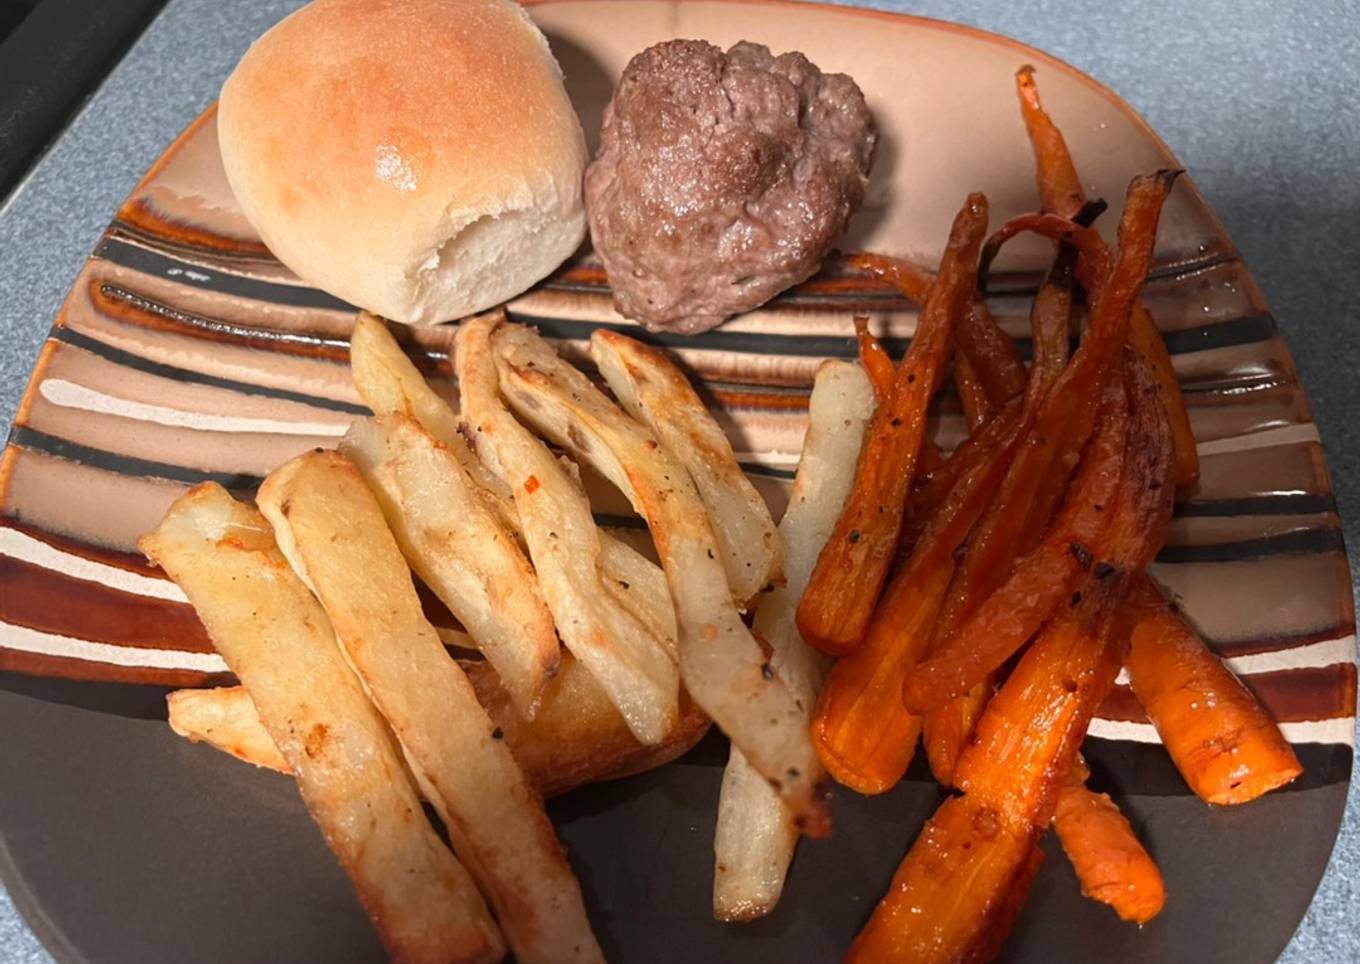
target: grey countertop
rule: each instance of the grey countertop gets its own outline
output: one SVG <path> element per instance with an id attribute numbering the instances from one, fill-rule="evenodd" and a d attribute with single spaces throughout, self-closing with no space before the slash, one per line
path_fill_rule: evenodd
<path id="1" fill-rule="evenodd" d="M 1147 118 L 1183 161 L 1244 254 L 1273 307 L 1309 392 L 1331 467 L 1354 568 L 1360 537 L 1360 402 L 1349 363 L 1360 358 L 1360 306 L 1353 273 L 1360 265 L 1360 97 L 1360 10 L 1353 0 L 1318 0 L 1306 5 L 1260 0 L 1147 0 L 1137 5 L 1081 0 L 885 0 L 867 5 L 958 21 L 1015 37 L 1064 58 L 1116 90 Z M 12 419 L 36 353 L 71 282 L 113 212 L 169 141 L 214 98 L 219 85 L 250 41 L 296 4 L 277 0 L 224 3 L 211 0 L 173 0 L 0 213 L 0 425 Z M 1360 791 L 1352 784 L 1346 821 L 1322 887 L 1282 961 L 1360 961 Z M 34 964 L 51 960 L 0 890 L 0 964 Z"/>

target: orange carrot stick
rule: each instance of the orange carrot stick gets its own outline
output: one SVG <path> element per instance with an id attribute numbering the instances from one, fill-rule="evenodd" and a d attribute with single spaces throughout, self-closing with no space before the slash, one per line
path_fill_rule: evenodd
<path id="1" fill-rule="evenodd" d="M 995 674 L 990 674 L 987 679 L 976 685 L 964 695 L 950 700 L 922 715 L 922 741 L 932 774 L 942 786 L 953 786 L 957 761 L 975 730 L 976 726 L 995 690 Z"/>
<path id="2" fill-rule="evenodd" d="M 980 298 L 974 297 L 970 302 L 956 329 L 956 340 L 960 351 L 966 358 L 994 407 L 999 407 L 1025 390 L 1026 373 L 1012 340 L 999 326 Z"/>
<path id="3" fill-rule="evenodd" d="M 1208 803 L 1224 805 L 1244 803 L 1294 780 L 1303 770 L 1274 720 L 1243 684 L 1169 606 L 1152 581 L 1145 577 L 1136 581 L 1127 604 L 1133 627 L 1125 663 L 1133 690 L 1156 728 L 1171 758 L 1193 791 Z"/>
<path id="4" fill-rule="evenodd" d="M 1065 139 L 1041 104 L 1033 68 L 1026 65 L 1017 73 L 1016 78 L 1022 113 L 1034 151 L 1039 192 L 1044 209 L 1067 218 L 1074 217 L 1086 200 Z M 1176 484 L 1181 487 L 1192 485 L 1199 475 L 1198 456 L 1193 432 L 1182 392 L 1163 339 L 1149 313 L 1140 304 L 1136 307 L 1130 323 L 1130 344 L 1152 366 L 1164 404 L 1168 410 L 1175 442 L 1177 463 Z"/>
<path id="5" fill-rule="evenodd" d="M 990 702 L 971 743 L 960 758 L 955 773 L 957 785 L 1017 820 L 1049 821 L 1058 787 L 1070 770 L 1092 714 L 1113 685 L 1121 656 L 1114 631 L 1129 579 L 1149 562 L 1161 545 L 1171 510 L 1172 447 L 1167 419 L 1143 362 L 1130 355 L 1126 367 L 1131 414 L 1124 471 L 1095 555 L 1100 563 L 1022 658 L 1003 687 Z"/>
<path id="6" fill-rule="evenodd" d="M 957 351 L 955 359 L 955 381 L 966 420 L 971 431 L 975 430 L 990 420 L 994 413 L 993 403 L 967 356 Z"/>
<path id="7" fill-rule="evenodd" d="M 1054 830 L 1078 878 L 1084 896 L 1110 906 L 1122 920 L 1143 924 L 1154 918 L 1165 905 L 1165 885 L 1157 866 L 1138 839 L 1128 821 L 1108 795 L 1090 790 L 1076 767 L 1058 793 L 1053 820 Z"/>
<path id="8" fill-rule="evenodd" d="M 988 593 L 998 574 L 1010 571 L 1038 521 L 1034 492 L 1065 479 L 1090 434 L 1100 397 L 1090 396 L 1106 381 L 1122 351 L 1130 310 L 1150 264 L 1158 216 L 1176 174 L 1163 172 L 1132 181 L 1120 227 L 1121 252 L 1105 283 L 1099 285 L 1101 250 L 1091 247 L 1088 229 L 1069 224 L 1061 233 L 1073 239 L 1092 276 L 1094 298 L 1087 335 L 1073 360 L 1044 399 L 1026 441 L 973 539 L 961 569 L 959 593 L 951 596 L 950 611 L 954 616 Z M 1017 562 L 1008 596 L 987 600 L 908 677 L 904 694 L 910 708 L 920 712 L 967 692 L 1027 640 L 1061 596 L 1071 591 L 1080 573 L 1064 555 L 1073 553 L 1072 541 L 1089 551 L 1091 532 L 1099 526 L 1100 498 L 1088 502 L 1084 512 L 1069 498 L 1070 512 L 1066 511 L 1046 541 L 1027 555 L 1028 567 Z M 997 235 L 1004 234 L 1017 221 L 1056 225 L 1062 220 L 1047 216 L 1026 216 L 1009 223 Z"/>
<path id="9" fill-rule="evenodd" d="M 921 662 L 905 678 L 902 698 L 909 711 L 924 712 L 948 700 L 965 694 L 1016 651 L 1073 592 L 1092 564 L 1094 550 L 1106 524 L 1106 506 L 1112 503 L 1124 471 L 1128 418 L 1124 406 L 1108 407 L 1109 415 L 1103 421 L 1073 483 L 1065 505 L 1049 534 L 1032 553 L 1018 561 L 1011 575 Z"/>
<path id="10" fill-rule="evenodd" d="M 959 347 L 995 407 L 999 407 L 1024 389 L 1026 375 L 1013 342 L 998 325 L 980 298 L 970 295 L 967 308 L 955 327 L 955 337 Z M 923 305 L 933 279 L 908 262 L 884 256 L 861 252 L 849 256 L 849 264 L 885 279 L 909 299 Z"/>
<path id="11" fill-rule="evenodd" d="M 854 324 L 857 340 L 859 359 L 873 387 L 876 400 L 881 404 L 891 392 L 895 374 L 895 366 L 880 341 L 868 330 L 868 318 L 864 316 L 854 316 Z"/>
<path id="12" fill-rule="evenodd" d="M 979 958 L 998 943 L 997 934 L 1017 913 L 1013 895 L 1027 891 L 1026 880 L 1037 868 L 1033 856 L 1038 831 L 1030 826 L 1009 824 L 987 805 L 966 796 L 947 799 L 934 814 L 901 863 L 888 891 L 847 953 L 846 964 L 888 964 L 893 961 L 932 964 Z"/>
<path id="13" fill-rule="evenodd" d="M 957 775 L 964 796 L 946 799 L 903 860 L 890 889 L 853 945 L 846 960 L 860 962 L 969 960 L 996 950 L 1003 938 L 995 926 L 1016 913 L 1011 898 L 1023 894 L 1024 875 L 1032 872 L 1032 847 L 1052 818 L 1058 790 L 1071 772 L 1094 710 L 1112 687 L 1120 662 L 1115 627 L 1130 576 L 1146 565 L 1160 545 L 1170 513 L 1171 440 L 1166 418 L 1142 363 L 1131 356 L 1125 366 L 1130 401 L 1129 442 L 1119 488 L 1102 544 L 1104 569 L 1088 578 L 1082 594 L 1047 625 L 983 714 L 975 738 L 959 761 Z"/>
<path id="14" fill-rule="evenodd" d="M 960 479 L 913 548 L 911 556 L 894 577 L 871 622 L 863 646 L 836 663 L 822 689 L 813 718 L 812 737 L 823 764 L 836 780 L 862 793 L 882 793 L 896 784 L 905 772 L 913 753 L 921 721 L 905 710 L 900 697 L 903 678 L 929 640 L 943 594 L 954 571 L 954 554 L 991 498 L 1020 439 L 1019 424 L 1012 424 L 1009 434 L 1002 434 L 981 460 Z"/>
<path id="15" fill-rule="evenodd" d="M 1025 64 L 1016 74 L 1017 91 L 1019 95 L 1022 113 L 1036 158 L 1036 175 L 1039 193 L 1045 209 L 1066 217 L 1072 217 L 1085 202 L 1086 198 L 1064 137 L 1041 105 L 1033 67 Z"/>
<path id="16" fill-rule="evenodd" d="M 945 374 L 952 328 L 974 287 L 977 256 L 987 221 L 987 203 L 983 195 L 971 195 L 957 217 L 940 266 L 938 277 L 923 308 L 911 346 L 898 368 L 891 395 L 877 408 L 856 467 L 855 481 L 833 533 L 821 553 L 798 609 L 797 624 L 805 640 L 829 655 L 844 655 L 860 644 L 896 553 L 909 491 L 925 432 L 928 401 Z"/>

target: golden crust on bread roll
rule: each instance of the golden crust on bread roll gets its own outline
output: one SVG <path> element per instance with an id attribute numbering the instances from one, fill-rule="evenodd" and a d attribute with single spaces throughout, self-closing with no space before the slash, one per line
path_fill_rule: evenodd
<path id="1" fill-rule="evenodd" d="M 552 271 L 577 248 L 585 233 L 581 178 L 587 155 L 580 125 L 563 86 L 561 72 L 541 32 L 513 0 L 317 0 L 280 22 L 253 45 L 223 86 L 217 124 L 225 170 L 240 205 L 271 251 L 303 280 L 365 309 L 411 324 L 427 324 L 462 317 L 509 299 Z"/>

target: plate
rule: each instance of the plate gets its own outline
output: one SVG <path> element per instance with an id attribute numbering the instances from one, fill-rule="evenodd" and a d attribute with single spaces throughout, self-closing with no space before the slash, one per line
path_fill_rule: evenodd
<path id="1" fill-rule="evenodd" d="M 228 679 L 184 597 L 134 552 L 134 541 L 187 485 L 209 478 L 246 493 L 270 467 L 311 446 L 328 445 L 363 411 L 345 368 L 350 309 L 301 283 L 271 258 L 235 207 L 221 170 L 211 108 L 172 144 L 117 213 L 74 285 L 42 351 L 0 465 L 0 871 L 16 902 L 59 961 L 379 961 L 383 955 L 349 887 L 287 780 L 175 738 L 163 723 L 166 688 Z M 1240 808 L 1210 809 L 1191 796 L 1123 688 L 1103 706 L 1086 746 L 1098 786 L 1115 794 L 1163 869 L 1171 896 L 1164 914 L 1139 931 L 1082 897 L 1064 859 L 1053 850 L 1004 955 L 1014 961 L 1121 960 L 1274 961 L 1308 906 L 1336 836 L 1351 768 L 1356 676 L 1351 585 L 1325 464 L 1302 388 L 1259 289 L 1192 182 L 1183 178 L 1165 213 L 1146 301 L 1166 334 L 1199 438 L 1204 479 L 1180 506 L 1153 573 L 1281 721 L 1306 770 L 1292 787 Z M 1074 69 L 1010 40 L 943 23 L 858 10 L 774 3 L 565 0 L 535 6 L 590 135 L 626 58 L 672 35 L 802 50 L 825 69 L 850 71 L 865 89 L 885 134 L 867 200 L 845 243 L 933 264 L 955 209 L 969 190 L 987 191 L 995 223 L 1036 204 L 1029 149 L 1011 88 L 1014 69 L 1031 62 L 1093 195 L 1118 200 L 1133 173 L 1176 164 L 1168 149 L 1123 101 Z M 710 916 L 712 830 L 725 744 L 713 735 L 676 765 L 553 800 L 549 809 L 570 851 L 605 951 L 613 961 L 828 961 L 844 952 L 940 794 L 919 761 L 895 792 L 871 800 L 840 792 L 833 838 L 801 846 L 783 901 L 773 916 L 751 925 L 717 925 Z M 796 462 L 811 374 L 823 356 L 851 357 L 850 315 L 866 312 L 897 353 L 915 327 L 912 306 L 832 259 L 823 273 L 762 309 L 699 337 L 652 336 L 697 373 L 753 478 L 778 510 Z M 577 356 L 595 326 L 631 327 L 612 312 L 603 274 L 587 253 L 509 307 Z M 1045 247 L 1009 247 L 991 305 L 1005 327 L 1021 335 Z M 433 379 L 449 381 L 450 329 L 412 331 L 408 348 Z M 963 433 L 956 403 L 941 400 L 936 429 L 945 443 Z M 612 524 L 633 525 L 623 505 L 599 505 Z"/>

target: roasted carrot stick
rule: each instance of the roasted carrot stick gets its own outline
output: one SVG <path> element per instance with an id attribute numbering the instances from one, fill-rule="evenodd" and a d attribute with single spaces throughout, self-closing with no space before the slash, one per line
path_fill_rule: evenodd
<path id="1" fill-rule="evenodd" d="M 891 395 L 877 408 L 856 467 L 855 481 L 833 532 L 821 553 L 796 615 L 803 638 L 826 654 L 842 655 L 859 646 L 896 553 L 909 491 L 925 431 L 928 401 L 943 377 L 947 363 L 952 329 L 974 287 L 977 255 L 987 225 L 987 204 L 984 195 L 971 195 L 956 218 L 936 279 L 921 314 L 911 348 L 898 367 Z"/>
<path id="2" fill-rule="evenodd" d="M 902 696 L 907 709 L 920 713 L 967 693 L 1021 646 L 1073 592 L 1092 564 L 1094 549 L 1106 523 L 1106 506 L 1112 503 L 1123 474 L 1128 426 L 1127 409 L 1107 404 L 1108 412 L 1073 482 L 1065 504 L 1048 536 L 1032 553 L 1018 561 L 1012 574 L 936 647 L 933 653 L 906 675 Z"/>
<path id="3" fill-rule="evenodd" d="M 866 252 L 854 252 L 847 257 L 847 262 L 850 266 L 874 275 L 896 287 L 902 295 L 919 305 L 924 306 L 935 279 L 926 271 L 907 261 Z"/>
<path id="4" fill-rule="evenodd" d="M 965 795 L 945 800 L 906 856 L 888 892 L 853 945 L 847 961 L 964 961 L 999 947 L 998 923 L 1014 916 L 1013 896 L 1024 896 L 1024 875 L 1032 872 L 1032 847 L 1052 818 L 1058 790 L 1070 774 L 1094 710 L 1113 685 L 1120 661 L 1115 627 L 1130 575 L 1140 570 L 1160 546 L 1170 509 L 1171 436 L 1160 404 L 1148 404 L 1150 376 L 1136 370 L 1130 375 L 1131 429 L 1125 468 L 1102 548 L 1108 551 L 1103 578 L 1093 573 L 1081 595 L 1045 628 L 982 716 L 975 739 L 958 762 L 959 785 Z"/>
<path id="5" fill-rule="evenodd" d="M 954 330 L 960 352 L 967 358 L 973 373 L 996 408 L 1024 389 L 1025 371 L 1010 337 L 1001 329 L 980 298 L 971 295 L 967 309 Z M 849 264 L 876 275 L 892 284 L 907 298 L 923 305 L 933 279 L 908 262 L 884 256 L 861 252 L 850 256 Z"/>
<path id="6" fill-rule="evenodd" d="M 997 931 L 1014 918 L 1017 908 L 1012 898 L 1019 889 L 1021 898 L 1036 867 L 1032 853 L 1039 831 L 1031 826 L 1011 824 L 986 804 L 966 796 L 947 799 L 933 815 L 901 863 L 888 891 L 847 953 L 846 964 L 887 964 L 894 961 L 933 964 L 978 958 L 998 942 Z"/>
<path id="7" fill-rule="evenodd" d="M 922 717 L 922 741 L 932 774 L 942 786 L 953 786 L 956 764 L 994 692 L 996 679 L 993 674 L 964 694 L 926 712 Z"/>
<path id="8" fill-rule="evenodd" d="M 1016 921 L 1028 898 L 1030 891 L 1044 860 L 1044 854 L 1037 843 L 1031 845 L 1030 853 L 1014 879 L 1010 883 L 998 907 L 990 914 L 981 934 L 963 958 L 963 964 L 986 964 L 998 957 Z"/>
<path id="9" fill-rule="evenodd" d="M 1295 755 L 1272 718 L 1240 680 L 1215 656 L 1167 603 L 1150 578 L 1136 579 L 1128 601 L 1133 627 L 1125 663 L 1134 692 L 1153 723 L 1173 761 L 1193 791 L 1208 803 L 1223 805 L 1245 803 L 1295 779 L 1303 771 Z"/>
<path id="10" fill-rule="evenodd" d="M 1031 314 L 1034 356 L 1024 398 L 1024 413 L 1033 414 L 1038 409 L 1067 364 L 1072 303 L 1072 275 L 1076 252 L 1064 245 L 1060 247 L 1053 266 L 1037 294 Z M 955 764 L 991 696 L 995 681 L 989 678 L 975 685 L 969 692 L 925 713 L 922 722 L 923 743 L 932 773 L 943 786 L 951 786 Z M 952 630 L 1005 575 L 998 571 L 992 581 L 976 581 L 952 590 L 936 634 L 937 638 Z M 1031 499 L 1045 503 L 1027 514 L 1030 532 L 1021 537 L 1021 551 L 1031 550 L 1056 509 L 1066 485 L 1064 477 L 1031 493 Z M 966 358 L 956 360 L 956 375 L 966 415 L 969 411 L 969 396 L 962 375 Z"/>
<path id="11" fill-rule="evenodd" d="M 957 351 L 955 358 L 955 382 L 967 424 L 971 430 L 975 430 L 990 420 L 994 413 L 993 403 L 967 356 Z"/>
<path id="12" fill-rule="evenodd" d="M 1059 786 L 1070 770 L 1092 714 L 1111 688 L 1121 659 L 1115 629 L 1129 580 L 1149 562 L 1161 545 L 1171 510 L 1172 445 L 1167 419 L 1143 362 L 1130 355 L 1126 364 L 1131 413 L 1124 470 L 1096 551 L 1099 563 L 1022 658 L 1003 687 L 990 702 L 972 741 L 960 758 L 955 773 L 958 788 L 985 801 L 1012 818 L 1048 822 Z"/>
<path id="13" fill-rule="evenodd" d="M 862 646 L 836 663 L 820 694 L 812 725 L 812 737 L 822 762 L 836 780 L 863 793 L 882 793 L 896 784 L 905 772 L 914 750 L 920 723 L 901 703 L 902 680 L 930 638 L 940 603 L 954 570 L 954 554 L 994 492 L 1021 436 L 1015 423 L 957 483 L 916 544 L 908 561 L 897 571 L 877 609 Z"/>
<path id="14" fill-rule="evenodd" d="M 1020 405 L 1014 401 L 1000 411 L 998 417 L 990 420 L 978 431 L 966 438 L 950 455 L 935 466 L 929 467 L 923 464 L 914 482 L 910 502 L 912 518 L 929 521 L 960 478 L 978 464 L 986 459 L 998 440 L 1010 432 L 1020 413 Z"/>
<path id="15" fill-rule="evenodd" d="M 959 576 L 963 603 L 950 598 L 954 614 L 986 593 L 975 588 L 1008 571 L 1026 545 L 1036 517 L 1035 492 L 1066 477 L 1090 434 L 1100 399 L 1089 394 L 1102 389 L 1122 352 L 1130 309 L 1150 265 L 1158 216 L 1175 174 L 1162 172 L 1132 181 L 1120 227 L 1121 247 L 1119 258 L 1104 284 L 1092 284 L 1094 299 L 1088 331 L 1076 355 L 1046 397 L 996 499 L 973 536 Z M 987 599 L 909 675 L 903 696 L 918 713 L 967 692 L 1020 646 L 1047 616 L 1059 596 L 1071 590 L 1080 573 L 1063 554 L 1072 554 L 1072 541 L 1089 550 L 1092 533 L 1099 525 L 1099 497 L 1087 503 L 1082 513 L 1069 496 L 1070 513 L 1066 510 L 1044 543 L 1032 550 L 1011 576 L 1010 595 Z M 1063 233 L 1076 240 L 1080 256 L 1087 257 L 1088 230 L 1070 225 Z M 1100 251 L 1090 253 L 1097 266 L 1087 265 L 1098 280 Z M 1021 220 L 1045 221 L 1053 216 L 1027 216 Z"/>
<path id="16" fill-rule="evenodd" d="M 1044 209 L 1065 217 L 1073 218 L 1086 200 L 1069 150 L 1062 134 L 1042 106 L 1032 67 L 1026 66 L 1017 72 L 1016 78 L 1022 113 L 1034 151 L 1039 192 Z M 1162 337 L 1149 313 L 1140 303 L 1135 309 L 1130 324 L 1130 344 L 1152 366 L 1164 404 L 1168 410 L 1175 442 L 1177 463 L 1176 484 L 1181 487 L 1192 485 L 1199 475 L 1198 455 L 1192 428 L 1181 389 Z"/>
<path id="17" fill-rule="evenodd" d="M 1036 175 L 1039 193 L 1045 209 L 1066 217 L 1072 217 L 1085 201 L 1085 195 L 1063 135 L 1042 107 L 1032 65 L 1025 65 L 1016 73 L 1016 82 L 1023 116 L 1036 158 Z"/>
<path id="18" fill-rule="evenodd" d="M 895 375 L 895 366 L 880 341 L 868 330 L 868 318 L 864 316 L 855 316 L 854 321 L 860 363 L 868 376 L 873 387 L 876 400 L 881 404 L 890 394 Z"/>
<path id="19" fill-rule="evenodd" d="M 1059 789 L 1052 825 L 1080 883 L 1083 896 L 1109 905 L 1122 920 L 1144 924 L 1154 918 L 1165 904 L 1165 885 L 1157 866 L 1138 839 L 1128 821 L 1108 795 L 1090 790 L 1079 767 L 1074 767 L 1067 782 Z"/>
<path id="20" fill-rule="evenodd" d="M 1034 349 L 1032 366 L 1025 394 L 1025 406 L 1031 411 L 1037 411 L 1067 365 L 1073 300 L 1072 286 L 1076 252 L 1064 245 L 1060 247 L 1052 267 L 1036 295 L 1030 316 Z"/>

